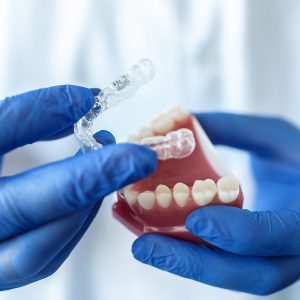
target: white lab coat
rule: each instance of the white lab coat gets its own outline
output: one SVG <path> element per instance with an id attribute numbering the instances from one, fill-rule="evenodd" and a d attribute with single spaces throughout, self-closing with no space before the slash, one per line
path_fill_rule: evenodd
<path id="1" fill-rule="evenodd" d="M 0 0 L 0 97 L 40 87 L 67 83 L 78 84 L 91 87 L 103 87 L 141 58 L 147 57 L 153 60 L 157 67 L 156 79 L 140 91 L 136 97 L 107 112 L 97 123 L 97 128 L 104 128 L 112 131 L 118 139 L 123 139 L 128 133 L 133 132 L 154 114 L 169 104 L 184 104 L 191 109 L 204 110 L 224 110 L 282 115 L 299 124 L 300 98 L 300 2 L 296 0 L 279 1 L 275 0 L 185 0 L 75 0 Z M 130 249 L 135 237 L 112 218 L 110 210 L 112 199 L 107 198 L 93 224 L 72 255 L 56 274 L 50 278 L 23 288 L 0 294 L 0 299 L 67 300 L 97 299 L 114 300 L 124 299 L 139 300 L 162 299 L 166 300 L 227 299 L 257 299 L 256 297 L 211 287 L 162 272 L 136 262 L 132 257 Z M 5 164 L 5 174 L 11 174 L 27 168 L 71 155 L 76 151 L 77 144 L 73 136 L 63 140 L 27 146 L 8 155 Z M 248 172 L 237 167 L 236 160 L 246 160 L 246 156 L 236 152 L 231 166 L 239 177 L 244 178 L 246 194 L 251 196 L 251 184 L 247 179 Z M 295 283 L 291 288 L 265 299 L 298 299 L 300 285 Z"/>

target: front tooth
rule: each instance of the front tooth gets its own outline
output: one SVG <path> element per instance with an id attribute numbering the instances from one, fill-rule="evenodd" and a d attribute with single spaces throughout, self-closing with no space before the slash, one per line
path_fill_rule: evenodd
<path id="1" fill-rule="evenodd" d="M 155 201 L 155 196 L 154 192 L 148 191 L 146 191 L 138 195 L 138 201 L 141 207 L 145 209 L 146 210 L 150 210 L 154 207 Z"/>
<path id="2" fill-rule="evenodd" d="M 170 189 L 165 185 L 158 185 L 155 191 L 156 198 L 159 205 L 164 208 L 168 208 L 170 206 L 172 199 L 172 194 Z"/>
<path id="3" fill-rule="evenodd" d="M 147 127 L 142 127 L 138 132 L 138 136 L 142 138 L 151 137 L 155 134 L 154 133 L 153 130 Z"/>
<path id="4" fill-rule="evenodd" d="M 173 190 L 173 195 L 175 200 L 178 205 L 178 206 L 183 207 L 185 206 L 189 197 L 189 195 L 190 191 L 188 186 L 182 183 L 178 183 L 174 185 Z"/>
<path id="5" fill-rule="evenodd" d="M 171 116 L 170 116 L 166 114 L 160 114 L 160 115 L 153 119 L 150 123 L 151 128 L 153 129 L 156 134 L 164 135 L 165 134 L 170 131 L 171 131 L 175 124 L 174 125 L 174 121 Z"/>
<path id="6" fill-rule="evenodd" d="M 123 193 L 127 202 L 129 205 L 133 205 L 136 201 L 138 197 L 138 192 L 128 188 L 125 188 L 123 191 Z"/>
<path id="7" fill-rule="evenodd" d="M 201 180 L 196 180 L 194 183 L 192 190 L 192 195 L 194 200 L 199 206 L 203 206 L 206 205 L 212 201 L 215 196 L 217 192 L 217 188 L 215 183 L 212 179 L 207 179 L 203 181 Z"/>
<path id="8" fill-rule="evenodd" d="M 228 203 L 234 201 L 238 197 L 239 193 L 239 182 L 233 177 L 223 177 L 219 179 L 217 183 L 218 192 L 218 196 L 221 202 L 222 201 L 224 203 Z"/>
<path id="9" fill-rule="evenodd" d="M 168 110 L 167 111 L 168 114 L 172 115 L 173 119 L 178 122 L 185 120 L 188 117 L 189 113 L 184 109 L 178 106 L 179 107 L 173 107 Z"/>

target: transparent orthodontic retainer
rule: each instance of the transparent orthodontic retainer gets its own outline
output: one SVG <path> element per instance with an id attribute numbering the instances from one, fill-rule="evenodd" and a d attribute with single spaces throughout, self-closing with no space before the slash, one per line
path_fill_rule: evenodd
<path id="1" fill-rule="evenodd" d="M 176 159 L 182 159 L 187 157 L 191 155 L 195 149 L 196 145 L 195 139 L 192 131 L 186 128 L 182 128 L 175 131 L 171 131 L 164 136 L 160 136 L 148 137 L 141 140 L 140 144 L 149 147 L 157 152 L 159 160 Z"/>
<path id="2" fill-rule="evenodd" d="M 155 75 L 155 70 L 154 65 L 149 59 L 143 59 L 131 67 L 127 73 L 121 76 L 110 84 L 107 88 L 103 89 L 98 95 L 94 97 L 94 103 L 90 111 L 74 125 L 74 132 L 83 153 L 96 150 L 103 146 L 95 140 L 93 136 L 93 122 L 97 117 L 108 109 L 117 105 L 123 100 L 130 98 L 135 95 L 139 88 L 153 79 Z M 195 147 L 195 140 L 192 132 L 187 129 L 179 129 L 181 130 L 171 132 L 164 136 L 156 136 L 143 139 L 140 143 L 141 144 L 151 148 L 156 151 L 160 160 L 165 160 L 173 158 L 178 159 L 185 158 L 193 152 Z"/>
<path id="3" fill-rule="evenodd" d="M 143 59 L 131 67 L 129 71 L 114 81 L 106 88 L 101 91 L 98 95 L 94 97 L 94 103 L 90 111 L 74 125 L 74 132 L 80 144 L 82 152 L 86 152 L 96 150 L 102 147 L 93 137 L 93 129 L 92 131 L 93 122 L 98 116 L 98 115 L 103 113 L 108 109 L 115 106 L 125 99 L 127 99 L 135 95 L 139 88 L 154 78 L 155 74 L 155 69 L 153 63 L 147 59 Z"/>

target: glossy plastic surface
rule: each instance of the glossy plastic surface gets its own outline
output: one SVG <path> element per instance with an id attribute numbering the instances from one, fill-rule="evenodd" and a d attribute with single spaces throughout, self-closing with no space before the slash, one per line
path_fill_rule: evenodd
<path id="1" fill-rule="evenodd" d="M 196 144 L 193 132 L 190 129 L 182 128 L 175 131 L 171 131 L 164 136 L 157 136 L 147 137 L 141 140 L 141 144 L 151 148 L 152 149 L 157 152 L 159 160 L 176 159 L 182 159 L 187 157 L 191 155 L 195 149 Z"/>
<path id="2" fill-rule="evenodd" d="M 127 73 L 121 76 L 110 84 L 109 86 L 100 91 L 98 95 L 94 97 L 94 103 L 90 111 L 77 122 L 74 126 L 74 132 L 76 137 L 79 142 L 82 152 L 95 151 L 103 146 L 95 140 L 93 136 L 93 123 L 99 115 L 103 113 L 108 109 L 115 106 L 124 100 L 134 96 L 138 89 L 153 79 L 155 75 L 155 70 L 154 65 L 149 59 L 143 59 L 131 67 Z"/>

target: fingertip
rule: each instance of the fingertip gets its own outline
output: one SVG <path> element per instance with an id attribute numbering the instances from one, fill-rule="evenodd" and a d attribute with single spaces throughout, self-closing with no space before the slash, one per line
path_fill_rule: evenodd
<path id="1" fill-rule="evenodd" d="M 204 222 L 207 222 L 207 218 L 204 218 L 203 215 L 203 211 L 205 208 L 204 206 L 203 208 L 193 211 L 187 218 L 185 222 L 186 229 L 188 230 L 193 234 L 197 236 L 200 236 L 202 230 L 203 232 L 204 228 L 207 224 L 204 224 Z"/>
<path id="2" fill-rule="evenodd" d="M 156 170 L 158 161 L 158 157 L 156 152 L 151 149 L 148 148 L 143 146 L 138 146 L 140 149 L 141 155 L 139 156 L 143 159 L 145 159 L 145 172 L 149 174 L 150 174 Z"/>
<path id="3" fill-rule="evenodd" d="M 101 89 L 97 88 L 90 88 L 90 89 L 95 97 L 96 96 L 101 92 Z"/>
<path id="4" fill-rule="evenodd" d="M 185 224 L 187 229 L 194 235 L 218 247 L 231 252 L 241 253 L 244 249 L 240 249 L 244 244 L 244 239 L 247 239 L 246 244 L 250 242 L 251 232 L 251 228 L 254 228 L 253 219 L 250 212 L 246 210 L 229 206 L 208 206 L 197 210 L 191 213 L 186 220 Z"/>
<path id="5" fill-rule="evenodd" d="M 102 183 L 104 186 L 100 193 L 105 193 L 105 196 L 116 190 L 118 190 L 132 183 L 142 179 L 149 175 L 149 174 L 155 170 L 157 161 L 155 153 L 141 146 L 130 144 L 118 144 L 116 145 L 108 145 L 96 151 L 90 152 L 85 155 L 90 165 L 92 162 L 94 170 L 101 170 Z M 97 188 L 100 189 L 99 185 Z"/>
<path id="6" fill-rule="evenodd" d="M 87 153 L 83 159 L 88 161 L 88 163 L 93 165 L 94 170 L 101 170 L 103 182 L 105 189 L 101 191 L 108 190 L 106 195 L 112 192 L 139 180 L 143 179 L 155 170 L 157 162 L 156 153 L 142 146 L 131 144 L 126 144 L 108 145 L 98 150 Z M 98 133 L 102 139 L 104 134 L 107 137 L 113 138 L 109 132 L 102 132 Z M 78 152 L 79 155 L 82 152 Z"/>
<path id="7" fill-rule="evenodd" d="M 116 144 L 116 142 L 115 138 L 111 132 L 105 130 L 101 130 L 93 135 L 93 136 L 97 142 L 103 146 L 112 145 Z M 82 151 L 80 150 L 79 149 L 75 156 L 77 156 L 82 155 Z"/>
<path id="8" fill-rule="evenodd" d="M 153 173 L 152 172 L 157 168 L 158 158 L 157 153 L 153 150 L 143 146 L 139 146 L 142 148 L 142 152 L 144 152 L 144 154 L 148 159 L 150 164 L 149 165 L 149 172 Z"/>
<path id="9" fill-rule="evenodd" d="M 73 122 L 77 121 L 85 115 L 90 110 L 94 103 L 94 97 L 93 92 L 89 89 L 84 87 L 72 85 L 66 85 L 61 87 L 65 95 L 66 96 L 62 98 L 67 98 L 69 102 L 71 105 L 71 111 L 73 118 Z M 67 99 L 63 99 L 64 101 Z"/>
<path id="10" fill-rule="evenodd" d="M 144 253 L 145 253 L 145 249 L 143 241 L 143 236 L 138 238 L 133 242 L 131 249 L 132 255 L 133 253 L 134 258 L 140 261 L 143 261 Z"/>
<path id="11" fill-rule="evenodd" d="M 104 146 L 111 144 L 116 144 L 116 140 L 112 133 L 109 133 L 111 132 L 104 130 L 102 130 L 94 134 L 94 138 L 95 138 L 97 142 Z"/>
<path id="12" fill-rule="evenodd" d="M 141 262 L 153 265 L 153 263 L 151 263 L 152 257 L 159 251 L 158 246 L 158 245 L 163 243 L 163 239 L 168 239 L 168 237 L 157 234 L 153 234 L 149 233 L 143 235 L 135 240 L 132 245 L 132 253 L 135 259 L 136 259 Z"/>
<path id="13" fill-rule="evenodd" d="M 197 223 L 197 219 L 194 217 L 194 213 L 196 212 L 192 212 L 186 219 L 185 221 L 185 225 L 186 229 L 190 231 L 190 232 L 194 234 L 194 229 Z"/>
<path id="14" fill-rule="evenodd" d="M 226 207 L 222 206 L 208 206 L 196 210 L 191 213 L 187 218 L 185 222 L 186 228 L 193 234 L 199 237 L 204 238 L 210 238 L 216 234 L 220 228 L 226 224 L 220 224 L 224 219 L 224 215 L 226 215 Z"/>
<path id="15" fill-rule="evenodd" d="M 146 234 L 137 239 L 134 243 L 132 247 L 132 251 L 134 258 L 143 263 L 160 269 L 166 271 L 176 274 L 181 274 L 185 270 L 189 270 L 185 267 L 188 258 L 187 255 L 191 256 L 189 252 L 193 249 L 198 250 L 194 248 L 199 246 L 198 245 L 161 234 L 154 233 L 156 234 L 150 233 L 152 234 Z"/>
<path id="16" fill-rule="evenodd" d="M 157 167 L 158 160 L 157 153 L 151 149 L 141 145 L 131 144 L 123 144 L 125 151 L 134 155 L 134 159 L 141 165 L 142 165 L 146 176 L 147 175 L 148 175 L 155 171 Z"/>

